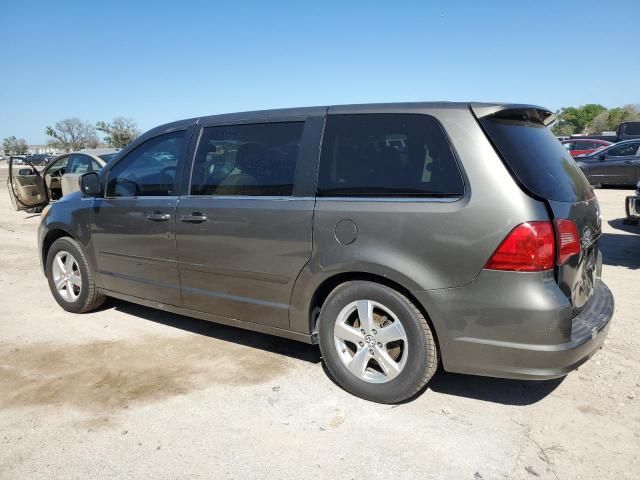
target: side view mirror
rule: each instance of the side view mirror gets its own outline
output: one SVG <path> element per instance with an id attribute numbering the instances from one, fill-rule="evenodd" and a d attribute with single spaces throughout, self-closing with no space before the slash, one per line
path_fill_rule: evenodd
<path id="1" fill-rule="evenodd" d="M 35 175 L 35 172 L 30 168 L 23 168 L 18 170 L 18 175 L 20 176 L 24 176 Z"/>
<path id="2" fill-rule="evenodd" d="M 79 178 L 81 192 L 88 197 L 94 197 L 99 196 L 100 192 L 100 186 L 99 177 L 96 172 L 89 172 L 80 176 L 80 180 Z"/>

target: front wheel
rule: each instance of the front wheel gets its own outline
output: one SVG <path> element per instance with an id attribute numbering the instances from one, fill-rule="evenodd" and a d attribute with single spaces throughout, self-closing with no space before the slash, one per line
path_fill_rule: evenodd
<path id="1" fill-rule="evenodd" d="M 67 311 L 75 313 L 85 313 L 99 307 L 105 301 L 105 296 L 98 292 L 95 283 L 93 274 L 81 245 L 73 239 L 68 237 L 63 237 L 55 241 L 50 248 L 46 260 L 46 270 L 48 281 L 52 294 L 59 305 Z"/>
<path id="2" fill-rule="evenodd" d="M 341 387 L 357 396 L 380 403 L 396 403 L 411 398 L 427 384 L 437 369 L 437 351 L 432 331 L 423 315 L 410 300 L 400 293 L 384 285 L 366 281 L 352 281 L 339 285 L 329 296 L 323 305 L 318 323 L 319 343 L 323 358 L 330 373 Z"/>

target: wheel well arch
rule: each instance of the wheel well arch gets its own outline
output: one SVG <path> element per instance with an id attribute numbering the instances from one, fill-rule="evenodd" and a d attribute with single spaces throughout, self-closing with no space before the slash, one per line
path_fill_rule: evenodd
<path id="1" fill-rule="evenodd" d="M 432 331 L 436 344 L 438 352 L 440 352 L 440 345 L 437 332 L 433 323 L 428 313 L 422 304 L 409 290 L 397 282 L 386 277 L 366 272 L 348 272 L 337 274 L 326 279 L 317 287 L 311 298 L 308 311 L 309 317 L 309 331 L 312 336 L 313 342 L 317 343 L 317 335 L 316 326 L 322 306 L 331 292 L 340 285 L 349 281 L 368 281 L 378 283 L 386 286 L 399 292 L 412 302 L 422 314 L 428 323 Z"/>
<path id="2" fill-rule="evenodd" d="M 53 243 L 60 238 L 67 237 L 74 238 L 70 233 L 62 229 L 53 229 L 48 232 L 43 239 L 41 253 L 42 257 L 41 260 L 45 274 L 46 276 L 46 262 L 48 255 L 48 253 Z"/>

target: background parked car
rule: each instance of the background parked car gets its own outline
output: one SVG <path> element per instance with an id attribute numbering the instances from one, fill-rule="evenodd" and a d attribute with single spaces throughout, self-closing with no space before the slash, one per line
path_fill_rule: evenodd
<path id="1" fill-rule="evenodd" d="M 582 139 L 572 138 L 574 139 L 563 140 L 562 143 L 566 149 L 570 151 L 571 156 L 575 157 L 579 155 L 585 154 L 589 154 L 600 148 L 604 146 L 611 145 L 613 142 L 603 140 L 591 139 Z"/>
<path id="2" fill-rule="evenodd" d="M 635 195 L 630 196 L 626 197 L 625 203 L 626 217 L 623 222 L 624 224 L 629 225 L 638 225 L 640 218 L 640 180 L 636 186 L 636 191 Z"/>
<path id="3" fill-rule="evenodd" d="M 581 155 L 574 158 L 589 180 L 592 185 L 608 185 L 635 186 L 640 179 L 640 157 L 639 153 L 640 143 L 640 139 L 624 141 L 615 144 L 603 147 L 595 151 L 588 155 Z"/>
<path id="4" fill-rule="evenodd" d="M 9 175 L 7 181 L 7 185 L 12 204 L 16 210 L 31 210 L 36 207 L 42 208 L 50 202 L 79 189 L 78 184 L 78 177 L 83 173 L 100 170 L 108 161 L 116 155 L 119 149 L 87 149 L 63 155 L 48 163 L 42 171 L 38 171 L 35 164 L 26 159 L 28 167 L 17 169 L 13 168 L 22 162 L 18 163 L 14 160 L 9 162 Z"/>
<path id="5" fill-rule="evenodd" d="M 628 122 L 621 122 L 618 126 L 617 130 L 617 134 L 618 140 L 636 139 L 640 139 L 640 121 L 630 121 Z"/>

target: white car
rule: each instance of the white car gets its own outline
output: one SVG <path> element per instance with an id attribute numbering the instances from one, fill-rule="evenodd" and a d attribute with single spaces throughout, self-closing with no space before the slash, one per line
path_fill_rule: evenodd
<path id="1" fill-rule="evenodd" d="M 119 149 L 108 148 L 110 149 L 86 149 L 71 153 L 61 155 L 49 163 L 40 171 L 33 165 L 27 162 L 27 167 L 18 169 L 14 168 L 16 164 L 22 164 L 16 161 L 15 157 L 9 161 L 9 174 L 7 182 L 10 197 L 15 210 L 32 210 L 37 207 L 42 208 L 50 202 L 55 201 L 71 192 L 79 190 L 78 179 L 81 174 L 92 171 L 98 171 L 118 153 Z"/>

